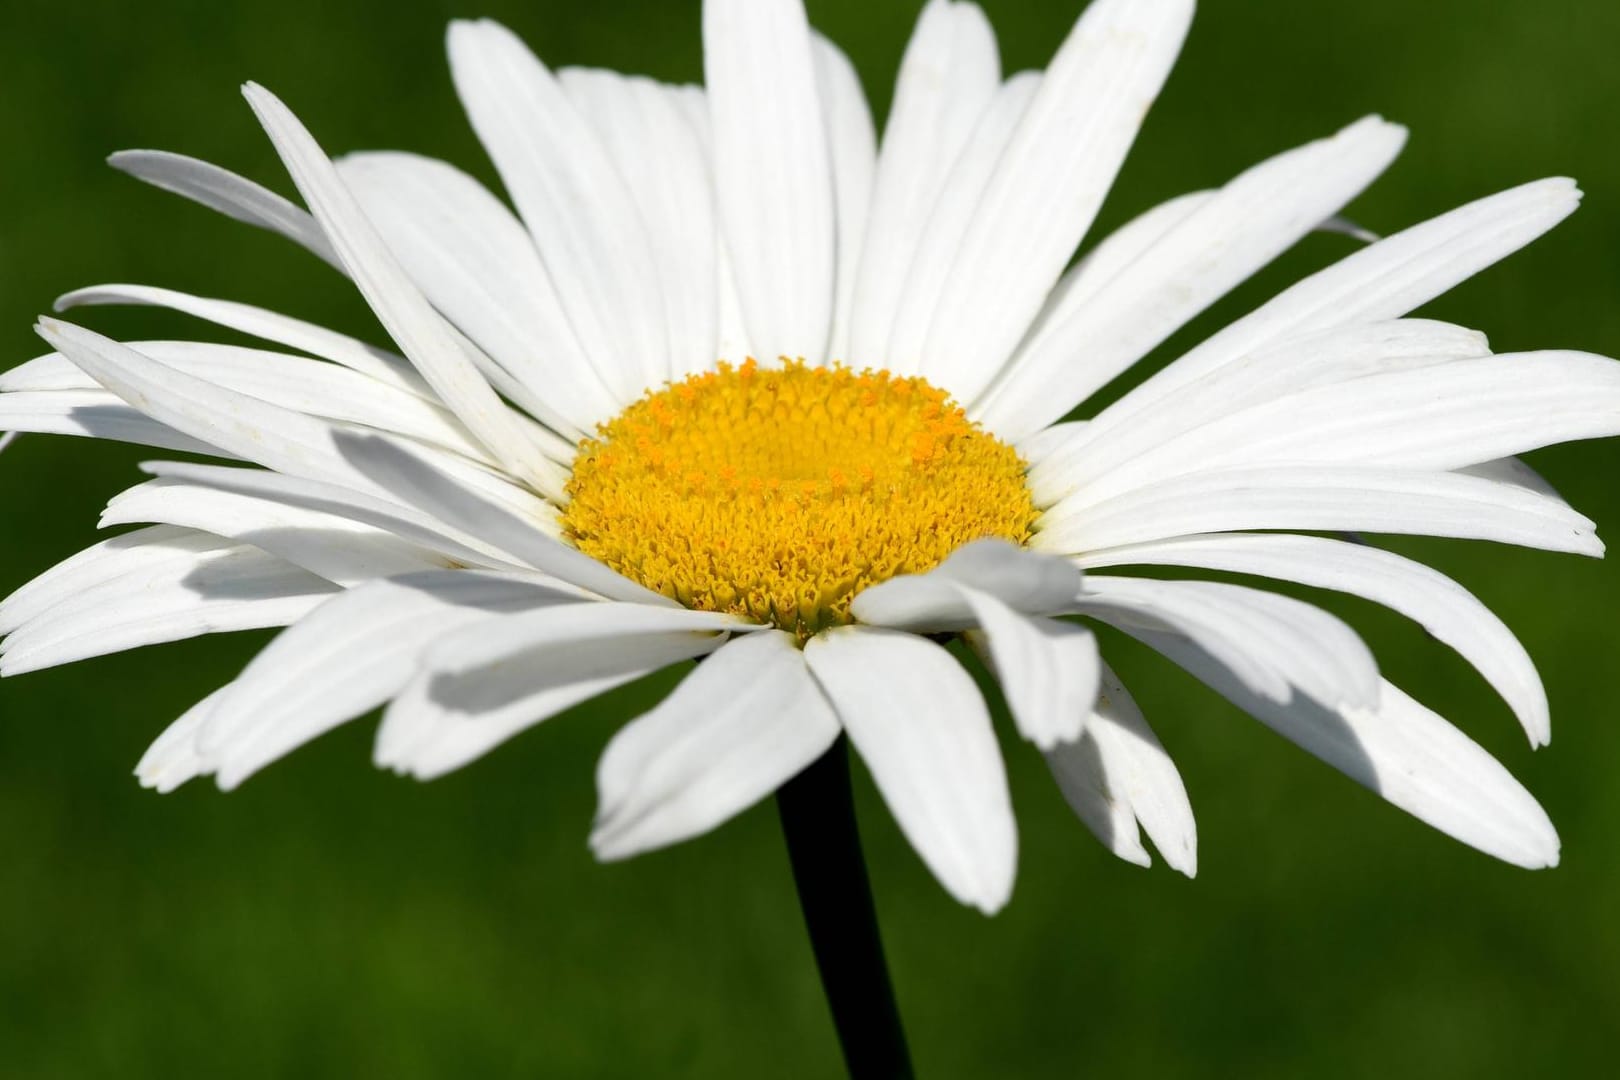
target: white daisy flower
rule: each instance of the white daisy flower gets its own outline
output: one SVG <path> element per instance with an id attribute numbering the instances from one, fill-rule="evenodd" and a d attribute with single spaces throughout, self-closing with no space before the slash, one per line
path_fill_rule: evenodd
<path id="1" fill-rule="evenodd" d="M 205 774 L 227 789 L 319 734 L 385 705 L 375 760 L 422 779 L 452 771 L 577 702 L 671 664 L 703 658 L 665 702 L 621 729 L 601 758 L 594 852 L 614 860 L 703 833 L 776 790 L 848 735 L 912 845 L 954 897 L 994 913 L 1013 889 L 1018 839 L 986 701 L 944 641 L 960 631 L 998 678 L 1018 731 L 1038 747 L 1079 818 L 1122 859 L 1148 864 L 1143 832 L 1174 869 L 1195 873 L 1195 823 L 1177 768 L 1098 651 L 1093 621 L 1139 638 L 1280 733 L 1435 828 L 1526 868 L 1556 863 L 1558 837 L 1538 803 L 1482 748 L 1385 680 L 1353 630 L 1317 607 L 1246 584 L 1122 575 L 1126 567 L 1172 567 L 1282 581 L 1363 596 L 1409 616 L 1472 663 L 1511 705 L 1534 745 L 1549 738 L 1548 702 L 1531 660 L 1507 627 L 1453 580 L 1396 554 L 1321 533 L 1425 534 L 1601 555 L 1593 526 L 1512 455 L 1551 443 L 1620 433 L 1620 365 L 1578 352 L 1492 355 L 1480 333 L 1408 313 L 1544 233 L 1576 208 L 1574 183 L 1553 178 L 1499 193 L 1368 244 L 1219 332 L 1082 422 L 1065 418 L 1221 296 L 1340 211 L 1397 156 L 1405 130 L 1374 116 L 1141 214 L 1071 264 L 1184 40 L 1192 0 L 1093 0 L 1044 72 L 1002 73 L 992 27 L 974 4 L 931 0 L 906 51 L 881 146 L 849 60 L 810 29 L 798 0 L 706 0 L 704 88 L 590 69 L 548 70 L 512 33 L 489 21 L 455 23 L 448 34 L 453 82 L 517 212 L 452 165 L 406 153 L 363 153 L 331 161 L 281 100 L 254 84 L 245 91 L 310 211 L 209 163 L 147 150 L 114 155 L 121 170 L 298 243 L 354 281 L 400 354 L 246 304 L 131 284 L 82 288 L 57 303 L 163 306 L 266 341 L 263 350 L 191 341 L 119 342 L 51 318 L 39 330 L 56 351 L 0 375 L 0 429 L 88 435 L 225 458 L 229 464 L 162 461 L 106 508 L 101 525 L 139 525 L 48 570 L 0 606 L 4 675 L 209 632 L 287 626 L 242 672 L 174 723 L 139 763 L 141 782 L 164 791 Z"/>

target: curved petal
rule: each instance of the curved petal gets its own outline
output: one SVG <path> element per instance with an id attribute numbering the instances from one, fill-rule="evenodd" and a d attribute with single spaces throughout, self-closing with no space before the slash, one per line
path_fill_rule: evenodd
<path id="1" fill-rule="evenodd" d="M 1382 549 L 1318 537 L 1265 534 L 1233 534 L 1190 537 L 1087 554 L 1076 559 L 1081 566 L 1168 565 L 1254 575 L 1349 593 L 1383 605 L 1412 618 L 1437 639 L 1455 649 L 1478 670 L 1512 707 L 1534 746 L 1545 745 L 1551 736 L 1547 695 L 1531 659 L 1509 628 L 1460 584 L 1426 566 Z"/>
<path id="2" fill-rule="evenodd" d="M 205 488 L 332 515 L 388 532 L 412 544 L 473 568 L 524 570 L 523 560 L 435 518 L 425 512 L 378 497 L 368 496 L 336 484 L 317 482 L 262 469 L 150 460 L 141 464 L 142 472 L 194 488 Z M 101 523 L 108 524 L 120 517 L 120 496 L 113 497 Z"/>
<path id="3" fill-rule="evenodd" d="M 15 392 L 0 393 L 0 430 L 7 430 L 6 445 L 19 433 L 34 433 L 79 436 L 222 458 L 232 458 L 236 455 L 182 433 L 134 409 L 109 390 L 68 390 L 63 391 Z"/>
<path id="4" fill-rule="evenodd" d="M 1298 241 L 1372 182 L 1392 161 L 1405 141 L 1406 130 L 1371 116 L 1328 138 L 1288 151 L 1247 170 L 1182 219 L 1091 298 L 1083 292 L 1070 294 L 1080 300 L 1071 310 L 1053 312 L 1042 329 L 1016 355 L 974 410 L 975 417 L 1004 437 L 1019 439 L 1054 421 L 1116 377 L 1205 308 Z"/>
<path id="5" fill-rule="evenodd" d="M 618 399 L 628 403 L 669 375 L 663 301 L 645 229 L 631 196 L 601 144 L 550 72 L 513 32 L 490 20 L 452 22 L 447 41 L 453 81 L 469 118 L 533 238 L 583 348 Z"/>
<path id="6" fill-rule="evenodd" d="M 335 364 L 279 352 L 213 343 L 185 341 L 133 341 L 124 344 L 160 364 L 268 403 L 311 416 L 357 424 L 423 441 L 490 464 L 487 452 L 447 410 L 416 395 Z M 100 383 L 60 354 L 47 354 L 0 374 L 0 390 L 99 390 Z"/>
<path id="7" fill-rule="evenodd" d="M 258 770 L 318 736 L 381 705 L 403 690 L 416 670 L 418 659 L 434 642 L 482 621 L 537 606 L 578 601 L 579 597 L 553 587 L 508 576 L 440 570 L 374 581 L 331 598 L 276 638 L 221 692 L 193 735 L 194 751 L 224 790 L 231 790 Z"/>
<path id="8" fill-rule="evenodd" d="M 806 645 L 805 658 L 909 841 L 947 890 L 959 900 L 991 915 L 1007 903 L 1016 871 L 1017 835 L 1003 764 L 986 709 L 971 678 L 945 650 L 922 638 L 894 631 L 845 626 L 814 636 Z"/>
<path id="9" fill-rule="evenodd" d="M 1096 640 L 1089 628 L 1074 623 L 1023 615 L 990 595 L 969 589 L 963 590 L 981 628 L 969 637 L 997 677 L 1020 733 L 1044 751 L 1078 739 L 1098 694 L 1100 662 Z"/>
<path id="10" fill-rule="evenodd" d="M 1233 703 L 1307 751 L 1425 823 L 1493 857 L 1530 870 L 1555 866 L 1560 856 L 1558 835 L 1542 807 L 1493 757 L 1442 718 L 1384 681 L 1377 706 L 1332 710 L 1303 695 L 1284 703 L 1258 698 L 1232 679 L 1226 670 L 1195 645 L 1175 635 L 1163 635 L 1147 642 Z"/>
<path id="11" fill-rule="evenodd" d="M 522 224 L 481 183 L 447 163 L 412 154 L 391 152 L 347 155 L 336 162 L 339 172 L 396 256 L 432 304 L 513 376 L 527 385 L 548 409 L 537 418 L 574 442 L 627 403 L 613 396 L 596 373 L 568 322 L 546 268 Z"/>
<path id="12" fill-rule="evenodd" d="M 1117 469 L 1175 439 L 1241 411 L 1315 388 L 1336 387 L 1357 379 L 1490 355 L 1484 334 L 1450 324 L 1415 318 L 1333 328 L 1286 339 L 1221 367 L 1167 394 L 1122 422 L 1107 408 L 1092 421 L 1070 428 L 1057 445 L 1038 445 L 1042 452 L 1031 468 L 1028 480 L 1037 505 L 1047 506 L 1082 487 L 1114 482 Z"/>
<path id="13" fill-rule="evenodd" d="M 648 79 L 597 69 L 570 68 L 559 71 L 558 79 L 574 104 L 589 121 L 626 184 L 644 223 L 663 298 L 670 367 L 663 377 L 676 380 L 713 366 L 717 358 L 718 277 L 714 187 L 706 149 L 690 118 L 684 95 L 702 90 L 660 84 Z"/>
<path id="14" fill-rule="evenodd" d="M 766 630 L 727 642 L 690 673 L 662 704 L 623 727 L 606 747 L 597 771 L 599 809 L 590 844 L 599 859 L 617 860 L 705 833 L 764 798 L 825 752 L 842 732 L 835 714 L 810 674 L 793 635 Z"/>
<path id="15" fill-rule="evenodd" d="M 1604 551 L 1591 521 L 1560 502 L 1524 488 L 1461 474 L 1334 466 L 1288 466 L 1211 471 L 1159 482 L 1090 506 L 1079 498 L 1063 501 L 1051 510 L 1030 544 L 1041 551 L 1074 553 L 1209 532 L 1267 529 L 1359 531 L 1478 539 L 1596 556 Z"/>
<path id="16" fill-rule="evenodd" d="M 1288 702 L 1297 688 L 1322 701 L 1336 704 L 1367 705 L 1377 702 L 1378 676 L 1375 660 L 1357 634 L 1341 620 L 1312 605 L 1280 595 L 1246 587 L 1205 581 L 1170 581 L 1090 575 L 1077 609 L 1145 640 L 1171 633 L 1186 637 L 1217 659 L 1250 692 L 1268 700 Z"/>
<path id="17" fill-rule="evenodd" d="M 1348 325 L 1399 318 L 1536 239 L 1575 211 L 1581 194 L 1571 180 L 1547 178 L 1469 204 L 1374 243 L 1299 282 L 1247 316 L 1230 325 L 1122 397 L 1110 410 L 1118 419 L 1132 415 L 1164 395 L 1232 361 L 1286 337 Z"/>
<path id="18" fill-rule="evenodd" d="M 131 150 L 112 153 L 107 163 L 131 176 L 209 208 L 238 221 L 285 236 L 340 271 L 348 273 L 318 224 L 309 213 L 259 184 L 208 162 L 175 153 L 153 150 Z"/>
<path id="19" fill-rule="evenodd" d="M 942 290 L 926 347 L 930 377 L 965 401 L 972 401 L 1000 368 L 1024 336 L 1092 222 L 1179 51 L 1192 16 L 1193 0 L 1094 0 L 1056 54 L 986 188 Z"/>
<path id="20" fill-rule="evenodd" d="M 162 794 L 170 793 L 189 780 L 206 773 L 206 766 L 196 748 L 196 734 L 211 713 L 219 698 L 230 688 L 228 684 L 200 701 L 166 728 L 149 747 L 137 764 L 135 772 L 141 786 Z"/>
<path id="21" fill-rule="evenodd" d="M 1046 761 L 1066 800 L 1084 824 L 1118 857 L 1145 867 L 1152 862 L 1141 841 L 1140 832 L 1144 829 L 1172 868 L 1190 877 L 1197 875 L 1197 829 L 1184 784 L 1177 769 L 1122 683 L 1111 669 L 1102 665 L 1100 696 L 1086 721 L 1084 735 L 1076 742 L 1058 745 L 1046 754 Z"/>
<path id="22" fill-rule="evenodd" d="M 0 602 L 0 634 L 8 634 L 58 604 L 115 579 L 136 573 L 158 571 L 167 563 L 192 561 L 203 553 L 230 547 L 231 543 L 217 536 L 165 525 L 158 525 L 131 531 L 100 542 L 78 552 L 33 577 Z"/>
<path id="23" fill-rule="evenodd" d="M 419 373 L 401 356 L 320 326 L 251 305 L 195 295 L 157 287 L 126 284 L 105 284 L 76 289 L 57 298 L 52 308 L 59 313 L 82 306 L 131 305 L 156 306 L 186 314 L 262 340 L 284 345 L 350 368 L 385 383 L 437 403 L 438 399 Z"/>
<path id="24" fill-rule="evenodd" d="M 711 652 L 724 642 L 726 630 L 753 629 L 723 615 L 629 603 L 599 602 L 560 605 L 486 620 L 441 638 L 421 659 L 416 677 L 391 703 L 377 736 L 376 762 L 426 780 L 465 765 L 526 728 L 613 687 L 673 663 Z"/>
<path id="25" fill-rule="evenodd" d="M 341 586 L 350 587 L 380 577 L 423 570 L 447 568 L 452 562 L 441 554 L 380 529 L 337 514 L 176 479 L 159 478 L 127 490 L 113 499 L 98 525 L 102 526 L 158 523 L 195 529 L 259 548 Z"/>
<path id="26" fill-rule="evenodd" d="M 243 91 L 291 175 L 375 315 L 440 398 L 514 474 L 544 486 L 554 470 L 506 404 L 496 395 L 463 347 L 398 264 L 314 138 L 278 98 L 251 82 Z"/>
<path id="27" fill-rule="evenodd" d="M 1003 540 L 987 539 L 964 545 L 929 573 L 894 577 L 864 590 L 853 599 L 850 611 L 859 621 L 877 626 L 918 631 L 958 630 L 979 625 L 975 609 L 966 594 L 967 588 L 982 593 L 1018 612 L 1035 615 L 1070 612 L 1081 587 L 1081 575 L 1069 561 L 1023 549 Z"/>
<path id="28" fill-rule="evenodd" d="M 641 586 L 584 553 L 548 535 L 535 521 L 484 497 L 422 455 L 377 437 L 341 434 L 335 439 L 339 450 L 360 473 L 407 505 L 417 507 L 460 531 L 510 553 L 532 567 L 607 597 L 657 606 L 679 607 L 674 601 Z"/>
<path id="29" fill-rule="evenodd" d="M 1107 479 L 1118 491 L 1194 471 L 1278 463 L 1365 465 L 1443 471 L 1474 465 L 1553 444 L 1620 434 L 1620 362 L 1586 353 L 1552 351 L 1494 356 L 1371 375 L 1343 384 L 1306 390 L 1231 414 L 1163 444 L 1128 463 Z"/>
<path id="30" fill-rule="evenodd" d="M 169 561 L 159 570 L 128 574 L 72 595 L 11 632 L 0 646 L 0 675 L 9 676 L 153 644 L 170 642 L 212 633 L 282 626 L 294 622 L 338 590 L 337 586 L 256 548 L 233 545 Z"/>
<path id="31" fill-rule="evenodd" d="M 1168 233 L 1217 194 L 1214 190 L 1201 190 L 1174 197 L 1148 209 L 1107 235 L 1069 269 L 1054 288 L 1026 338 L 1026 345 L 1052 321 L 1066 319 L 1151 249 Z"/>

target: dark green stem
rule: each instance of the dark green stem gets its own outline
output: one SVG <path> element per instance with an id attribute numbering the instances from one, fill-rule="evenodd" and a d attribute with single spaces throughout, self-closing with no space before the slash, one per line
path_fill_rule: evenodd
<path id="1" fill-rule="evenodd" d="M 821 979 L 851 1080 L 898 1080 L 913 1076 L 899 1012 L 886 965 L 874 903 L 859 838 L 851 787 L 847 743 L 843 737 L 826 753 L 778 791 L 777 802 L 797 890 Z"/>

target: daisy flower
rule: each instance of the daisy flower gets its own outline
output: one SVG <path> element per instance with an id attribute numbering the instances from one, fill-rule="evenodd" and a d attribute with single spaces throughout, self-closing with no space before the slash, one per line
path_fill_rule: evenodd
<path id="1" fill-rule="evenodd" d="M 1563 178 L 1517 186 L 1369 243 L 1210 337 L 1098 411 L 1084 404 L 1225 293 L 1338 213 L 1394 160 L 1405 130 L 1372 116 L 1146 212 L 1094 244 L 1087 234 L 1189 30 L 1192 0 L 1092 0 L 1045 70 L 1003 74 L 990 24 L 973 3 L 931 0 L 906 50 L 881 144 L 850 61 L 809 27 L 799 0 L 706 0 L 704 86 L 674 86 L 597 69 L 550 70 L 511 32 L 489 21 L 454 23 L 447 42 L 455 87 L 511 204 L 446 162 L 391 151 L 330 159 L 285 104 L 259 85 L 244 91 L 309 210 L 210 163 L 150 150 L 113 155 L 124 172 L 301 244 L 357 286 L 398 352 L 236 301 L 122 283 L 76 290 L 56 305 L 155 304 L 263 341 L 262 348 L 172 340 L 122 342 L 46 317 L 39 331 L 55 351 L 0 375 L 0 429 L 112 438 L 221 460 L 148 462 L 149 479 L 112 499 L 100 524 L 132 527 L 46 571 L 0 606 L 7 676 L 201 633 L 286 626 L 244 670 L 165 730 L 138 766 L 140 781 L 163 792 L 206 774 L 227 790 L 319 734 L 383 706 L 376 762 L 422 779 L 457 769 L 571 705 L 666 666 L 701 659 L 664 702 L 620 729 L 600 760 L 593 851 L 614 860 L 702 834 L 790 782 L 847 735 L 916 852 L 955 898 L 990 913 L 1006 904 L 1015 878 L 1017 834 L 998 742 L 976 681 L 947 645 L 959 635 L 997 679 L 1018 732 L 1037 746 L 1078 817 L 1119 857 L 1195 871 L 1195 822 L 1176 766 L 1097 648 L 1093 624 L 1117 627 L 1386 800 L 1481 851 L 1527 868 L 1554 865 L 1559 841 L 1539 804 L 1477 744 L 1385 680 L 1356 632 L 1313 604 L 1200 573 L 1279 581 L 1362 596 L 1409 616 L 1479 669 L 1539 746 L 1549 738 L 1548 702 L 1530 658 L 1506 626 L 1447 576 L 1342 533 L 1432 535 L 1601 555 L 1594 527 L 1513 455 L 1544 445 L 1620 433 L 1620 365 L 1573 351 L 1493 355 L 1479 332 L 1408 313 L 1531 241 L 1575 210 L 1580 193 Z"/>

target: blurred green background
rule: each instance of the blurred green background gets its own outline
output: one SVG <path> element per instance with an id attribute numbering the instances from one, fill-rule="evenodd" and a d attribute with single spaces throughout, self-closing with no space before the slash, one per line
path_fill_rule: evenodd
<path id="1" fill-rule="evenodd" d="M 321 741 L 227 797 L 200 783 L 167 798 L 140 791 L 129 772 L 146 744 L 178 712 L 232 675 L 265 637 L 256 633 L 157 648 L 0 684 L 0 1076 L 833 1076 L 838 1056 L 801 927 L 773 809 L 763 805 L 705 839 L 623 865 L 598 866 L 585 851 L 595 756 L 616 725 L 668 687 L 673 676 L 632 687 L 535 730 L 474 767 L 426 786 L 380 774 L 368 765 L 369 721 Z M 1615 663 L 1620 567 L 1470 543 L 1394 542 L 1460 578 L 1514 625 L 1541 666 L 1554 703 L 1555 743 L 1533 756 L 1503 705 L 1463 663 L 1411 625 L 1364 604 L 1325 600 L 1364 631 L 1390 675 L 1501 756 L 1544 801 L 1564 836 L 1564 865 L 1538 874 L 1501 866 L 1419 825 L 1272 735 L 1143 650 L 1111 638 L 1105 645 L 1181 766 L 1200 821 L 1199 879 L 1116 862 L 1072 819 L 1029 746 L 1005 744 L 1022 836 L 1019 884 L 1009 909 L 990 921 L 958 906 L 931 880 L 859 774 L 860 810 L 895 978 L 921 1076 L 1607 1076 L 1620 1000 L 1620 720 Z M 282 0 L 270 4 L 10 0 L 0 11 L 0 367 L 43 352 L 29 324 L 63 290 L 105 280 L 160 284 L 264 304 L 374 338 L 379 333 L 343 281 L 289 245 L 133 183 L 101 165 L 107 151 L 143 145 L 194 153 L 291 190 L 235 88 L 252 77 L 283 95 L 332 151 L 396 146 L 441 155 L 490 175 L 449 88 L 440 35 L 449 16 L 491 14 L 517 28 L 553 64 L 585 62 L 689 81 L 700 77 L 697 0 L 430 2 Z M 1376 110 L 1413 127 L 1407 153 L 1351 214 L 1388 232 L 1472 198 L 1541 175 L 1573 174 L 1588 191 L 1585 209 L 1549 238 L 1434 305 L 1430 313 L 1487 330 L 1498 350 L 1564 346 L 1620 355 L 1620 154 L 1611 135 L 1620 98 L 1620 5 L 1593 2 L 1207 0 L 1184 57 L 1105 211 L 1104 228 L 1169 195 L 1218 183 L 1259 158 Z M 97 511 L 150 451 L 66 439 L 26 438 L 0 460 L 0 594 L 91 541 Z M 917 3 L 822 0 L 810 15 L 853 54 L 881 116 Z M 1531 460 L 1599 524 L 1620 529 L 1620 444 L 1540 452 Z M 988 0 L 1009 70 L 1043 64 L 1081 4 Z M 1163 356 L 1353 246 L 1343 236 L 1315 236 L 1176 340 Z M 97 310 L 90 325 L 125 336 L 204 334 L 176 317 Z"/>

